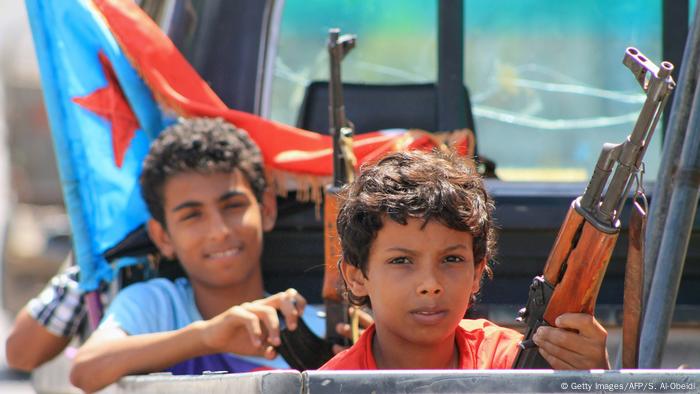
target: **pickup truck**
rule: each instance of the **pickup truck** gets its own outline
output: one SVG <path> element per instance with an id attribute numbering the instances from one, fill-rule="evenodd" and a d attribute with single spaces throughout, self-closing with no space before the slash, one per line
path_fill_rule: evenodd
<path id="1" fill-rule="evenodd" d="M 532 277 L 540 273 L 571 201 L 583 193 L 604 142 L 620 142 L 629 134 L 645 96 L 620 62 L 625 48 L 634 45 L 651 58 L 669 60 L 680 70 L 685 40 L 695 1 L 671 1 L 563 2 L 552 0 L 504 1 L 490 3 L 455 0 L 384 0 L 380 2 L 309 0 L 212 1 L 196 0 L 142 0 L 137 3 L 153 17 L 197 70 L 229 107 L 321 133 L 328 133 L 328 72 L 325 42 L 329 27 L 357 35 L 357 46 L 342 64 L 347 117 L 354 123 L 358 133 L 395 128 L 418 128 L 436 132 L 467 127 L 475 132 L 481 167 L 495 201 L 499 238 L 494 281 L 485 284 L 474 315 L 522 329 L 514 320 L 518 309 L 524 305 Z M 312 303 L 320 303 L 323 272 L 323 224 L 316 204 L 298 200 L 293 190 L 288 197 L 279 199 L 279 214 L 275 230 L 265 236 L 263 267 L 268 292 L 295 286 Z M 696 216 L 688 248 L 663 366 L 700 368 L 700 267 L 699 221 Z M 596 314 L 611 332 L 610 355 L 615 359 L 621 321 L 627 214 L 622 217 L 623 229 L 600 292 Z M 651 202 L 662 155 L 663 128 L 661 124 L 646 156 L 645 187 Z"/>

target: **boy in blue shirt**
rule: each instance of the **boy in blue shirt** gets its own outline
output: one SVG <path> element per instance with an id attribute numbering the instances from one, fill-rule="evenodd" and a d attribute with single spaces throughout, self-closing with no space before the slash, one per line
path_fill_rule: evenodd
<path id="1" fill-rule="evenodd" d="M 245 133 L 220 119 L 191 119 L 169 127 L 154 142 L 144 162 L 141 178 L 142 193 L 152 217 L 148 224 L 149 234 L 163 256 L 179 260 L 188 276 L 172 281 L 160 278 L 132 285 L 122 290 L 110 305 L 101 324 L 77 354 L 71 373 L 71 382 L 87 392 L 100 389 L 126 375 L 167 370 L 177 374 L 199 374 L 206 370 L 236 372 L 289 367 L 273 349 L 280 344 L 278 310 L 282 314 L 290 330 L 295 329 L 300 315 L 321 336 L 321 321 L 306 305 L 305 299 L 293 289 L 270 296 L 264 292 L 260 262 L 263 232 L 271 230 L 277 217 L 274 191 L 267 187 L 261 152 Z"/>

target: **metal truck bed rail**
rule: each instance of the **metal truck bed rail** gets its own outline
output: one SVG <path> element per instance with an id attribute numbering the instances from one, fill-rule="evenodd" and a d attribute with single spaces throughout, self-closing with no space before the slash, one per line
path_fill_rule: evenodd
<path id="1" fill-rule="evenodd" d="M 614 392 L 635 393 L 649 392 L 658 393 L 697 393 L 700 389 L 700 370 L 672 370 L 572 371 L 526 370 L 483 371 L 479 370 L 459 371 L 452 370 L 444 371 L 411 370 L 404 371 L 314 371 L 299 373 L 295 371 L 269 371 L 239 374 L 228 374 L 197 376 L 169 376 L 155 375 L 126 377 L 102 392 L 109 393 L 258 393 L 274 394 L 377 393 L 462 393 L 472 392 L 495 393 L 574 393 L 589 392 L 608 393 Z"/>

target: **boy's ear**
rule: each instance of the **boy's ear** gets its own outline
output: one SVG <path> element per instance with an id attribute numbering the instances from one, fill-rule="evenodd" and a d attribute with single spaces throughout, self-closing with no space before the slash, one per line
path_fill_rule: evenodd
<path id="1" fill-rule="evenodd" d="M 275 224 L 277 215 L 277 209 L 275 188 L 273 186 L 269 186 L 264 192 L 262 201 L 261 206 L 261 210 L 263 231 L 267 232 L 272 230 Z"/>
<path id="2" fill-rule="evenodd" d="M 347 263 L 344 259 L 340 265 L 341 273 L 349 291 L 351 291 L 354 296 L 359 297 L 367 296 L 368 294 L 367 290 L 365 286 L 365 282 L 367 279 L 361 269 Z"/>
<path id="3" fill-rule="evenodd" d="M 483 259 L 482 261 L 478 263 L 475 267 L 474 274 L 473 286 L 472 290 L 472 294 L 475 294 L 479 292 L 485 267 L 486 267 L 486 259 Z"/>
<path id="4" fill-rule="evenodd" d="M 147 227 L 148 233 L 151 239 L 156 245 L 160 252 L 163 256 L 169 259 L 175 259 L 175 252 L 173 244 L 171 239 L 165 228 L 159 222 L 152 218 L 147 221 Z"/>

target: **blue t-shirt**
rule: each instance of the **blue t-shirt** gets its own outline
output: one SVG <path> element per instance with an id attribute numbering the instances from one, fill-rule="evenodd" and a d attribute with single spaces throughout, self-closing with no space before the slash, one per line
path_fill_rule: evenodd
<path id="1" fill-rule="evenodd" d="M 118 327 L 130 335 L 134 335 L 177 330 L 195 321 L 204 320 L 196 306 L 193 290 L 187 278 L 179 278 L 174 281 L 160 278 L 134 284 L 120 291 L 109 306 L 99 327 Z M 184 361 L 166 370 L 176 375 L 193 374 L 200 374 L 204 371 L 227 371 L 231 373 L 248 372 L 260 369 L 286 369 L 291 368 L 279 354 L 273 361 L 260 357 L 236 355 L 229 352 L 198 357 Z M 302 318 L 313 332 L 320 336 L 325 335 L 325 320 L 318 315 L 318 309 L 307 305 Z"/>

